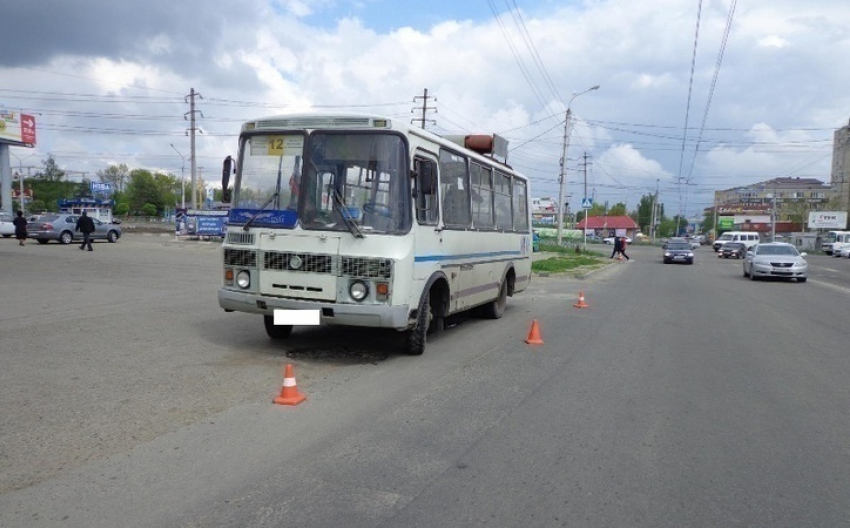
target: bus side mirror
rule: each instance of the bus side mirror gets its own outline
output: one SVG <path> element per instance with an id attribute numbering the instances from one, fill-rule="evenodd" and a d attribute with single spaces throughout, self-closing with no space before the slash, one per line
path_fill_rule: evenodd
<path id="1" fill-rule="evenodd" d="M 228 188 L 230 176 L 234 170 L 234 159 L 229 155 L 224 159 L 222 171 L 222 203 L 230 203 L 231 193 L 230 188 Z"/>

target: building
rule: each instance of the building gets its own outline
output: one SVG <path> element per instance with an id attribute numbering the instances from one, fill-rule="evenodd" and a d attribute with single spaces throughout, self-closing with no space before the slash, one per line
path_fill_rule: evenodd
<path id="1" fill-rule="evenodd" d="M 760 230 L 754 225 L 770 225 L 773 219 L 775 204 L 775 222 L 795 231 L 804 229 L 810 211 L 831 210 L 832 187 L 816 178 L 783 177 L 749 185 L 715 192 L 715 206 L 705 209 L 706 215 L 716 215 L 718 232 L 734 229 L 746 230 L 751 227 L 755 230 Z"/>
<path id="2" fill-rule="evenodd" d="M 113 222 L 112 209 L 115 203 L 110 199 L 86 198 L 74 198 L 70 199 L 59 199 L 58 204 L 61 213 L 78 215 L 85 211 L 89 217 L 95 218 L 104 222 Z"/>
<path id="3" fill-rule="evenodd" d="M 588 234 L 593 234 L 604 238 L 610 236 L 626 236 L 634 239 L 639 230 L 637 223 L 630 216 L 591 216 L 579 222 L 576 228 L 583 231 L 586 227 Z"/>

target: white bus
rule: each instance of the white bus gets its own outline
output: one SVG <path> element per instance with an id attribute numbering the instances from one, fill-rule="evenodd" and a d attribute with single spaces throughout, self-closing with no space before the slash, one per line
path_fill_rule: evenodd
<path id="1" fill-rule="evenodd" d="M 261 118 L 242 125 L 229 218 L 223 248 L 223 284 L 217 297 L 223 310 L 263 314 L 266 332 L 273 340 L 290 336 L 292 325 L 274 323 L 275 310 L 297 310 L 318 315 L 318 323 L 395 329 L 404 333 L 405 349 L 410 355 L 423 353 L 427 333 L 442 331 L 446 316 L 476 307 L 484 318 L 500 319 L 509 296 L 526 289 L 530 281 L 532 245 L 528 180 L 493 154 L 493 145 L 507 145 L 499 136 L 470 136 L 448 139 L 385 117 L 347 114 L 343 115 L 305 114 Z M 222 186 L 228 199 L 232 159 L 227 158 L 223 169 Z"/>
<path id="2" fill-rule="evenodd" d="M 821 239 L 821 250 L 828 255 L 833 255 L 834 244 L 842 244 L 850 241 L 850 231 L 834 230 L 824 232 Z"/>

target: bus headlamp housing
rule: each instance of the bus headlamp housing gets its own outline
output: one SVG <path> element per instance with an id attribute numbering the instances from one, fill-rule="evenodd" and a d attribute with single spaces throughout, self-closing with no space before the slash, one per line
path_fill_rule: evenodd
<path id="1" fill-rule="evenodd" d="M 369 287 L 365 282 L 357 280 L 351 283 L 349 287 L 349 294 L 353 300 L 361 302 L 367 298 L 369 291 Z"/>
<path id="2" fill-rule="evenodd" d="M 237 273 L 236 278 L 236 283 L 240 288 L 245 289 L 249 288 L 251 283 L 250 277 L 250 273 L 246 270 L 242 270 Z"/>
<path id="3" fill-rule="evenodd" d="M 289 259 L 289 263 L 288 264 L 290 268 L 295 270 L 300 269 L 303 264 L 303 261 L 301 257 L 297 255 L 291 255 Z"/>

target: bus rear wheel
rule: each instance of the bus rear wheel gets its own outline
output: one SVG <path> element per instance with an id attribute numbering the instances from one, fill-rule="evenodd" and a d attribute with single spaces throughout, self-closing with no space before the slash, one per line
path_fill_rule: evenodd
<path id="1" fill-rule="evenodd" d="M 500 319 L 504 313 L 507 301 L 507 292 L 508 286 L 506 277 L 500 288 L 498 297 L 494 300 L 486 304 L 481 307 L 481 313 L 485 319 Z"/>
<path id="2" fill-rule="evenodd" d="M 268 336 L 273 340 L 285 339 L 289 337 L 293 329 L 293 325 L 274 325 L 274 317 L 269 315 L 264 315 L 264 325 Z"/>

